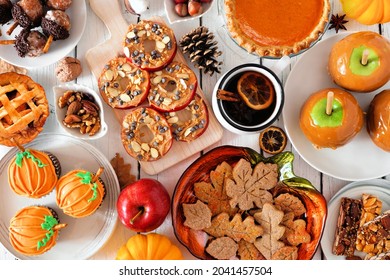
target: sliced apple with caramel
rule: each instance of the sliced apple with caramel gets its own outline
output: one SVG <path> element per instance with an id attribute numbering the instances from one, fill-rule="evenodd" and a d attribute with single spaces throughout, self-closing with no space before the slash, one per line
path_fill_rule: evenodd
<path id="1" fill-rule="evenodd" d="M 195 73 L 186 65 L 180 62 L 174 61 L 162 70 L 151 73 L 150 77 L 151 85 L 148 98 L 150 106 L 161 112 L 168 112 L 177 111 L 185 108 L 193 99 L 197 88 L 197 79 Z"/>
<path id="2" fill-rule="evenodd" d="M 166 118 L 157 111 L 148 107 L 139 107 L 126 114 L 121 125 L 121 132 L 122 144 L 129 155 L 140 161 L 155 161 L 161 158 L 170 150 L 173 140 L 172 133 Z"/>
<path id="3" fill-rule="evenodd" d="M 202 135 L 208 127 L 209 119 L 207 106 L 205 102 L 200 95 L 196 94 L 194 98 L 187 107 L 181 110 L 174 112 L 165 113 L 165 117 L 170 125 L 173 135 L 174 139 L 178 141 L 190 142 L 196 139 Z"/>
<path id="4" fill-rule="evenodd" d="M 130 24 L 123 43 L 124 48 L 123 51 L 127 58 L 133 63 L 140 67 L 140 68 L 151 72 L 160 70 L 165 67 L 170 63 L 171 63 L 176 54 L 177 46 L 176 38 L 172 29 L 161 23 L 152 21 L 143 20 L 136 24 Z"/>
<path id="5" fill-rule="evenodd" d="M 135 65 L 130 63 L 125 57 L 118 57 L 110 60 L 104 67 L 98 80 L 99 91 L 105 102 L 113 108 L 122 109 L 126 109 L 135 107 L 139 105 L 144 101 L 145 101 L 149 92 L 150 85 L 148 72 L 139 68 Z"/>

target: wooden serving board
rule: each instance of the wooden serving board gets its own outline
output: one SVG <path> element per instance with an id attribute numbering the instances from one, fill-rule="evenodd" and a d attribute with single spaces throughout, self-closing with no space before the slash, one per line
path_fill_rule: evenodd
<path id="1" fill-rule="evenodd" d="M 105 64 L 110 60 L 123 52 L 122 42 L 127 32 L 128 24 L 122 15 L 118 0 L 114 1 L 110 1 L 109 8 L 106 0 L 90 0 L 90 6 L 99 18 L 103 21 L 110 32 L 111 38 L 101 44 L 94 47 L 87 51 L 86 56 L 86 60 L 89 68 L 97 80 Z M 167 169 L 187 158 L 199 152 L 215 143 L 221 139 L 223 134 L 223 129 L 214 115 L 211 107 L 208 103 L 201 88 L 198 85 L 197 93 L 203 97 L 208 107 L 209 115 L 209 124 L 207 130 L 197 139 L 189 143 L 174 141 L 172 147 L 166 155 L 157 161 L 149 162 L 140 161 L 141 168 L 146 173 L 150 175 L 154 175 Z M 123 118 L 130 110 L 112 109 L 114 112 L 119 122 L 121 122 Z M 178 46 L 178 50 L 174 60 L 187 63 Z M 150 18 L 155 21 L 164 22 L 162 18 Z"/>

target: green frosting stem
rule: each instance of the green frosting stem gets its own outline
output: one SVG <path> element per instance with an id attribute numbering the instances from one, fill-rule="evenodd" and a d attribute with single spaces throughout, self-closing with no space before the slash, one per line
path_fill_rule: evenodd
<path id="1" fill-rule="evenodd" d="M 33 162 L 37 163 L 38 167 L 41 168 L 45 167 L 46 165 L 47 164 L 43 164 L 41 160 L 40 160 L 34 156 L 33 156 L 29 150 L 24 150 L 26 151 L 21 151 L 16 154 L 16 158 L 15 162 L 18 167 L 22 167 L 22 161 L 25 156 L 27 159 L 31 159 Z"/>
<path id="2" fill-rule="evenodd" d="M 38 251 L 42 247 L 46 246 L 49 241 L 54 234 L 53 227 L 58 224 L 58 221 L 52 216 L 45 216 L 45 222 L 41 224 L 41 228 L 48 231 L 48 233 L 46 233 L 46 235 L 42 240 L 38 241 L 37 246 Z"/>
<path id="3" fill-rule="evenodd" d="M 98 194 L 97 187 L 98 187 L 97 183 L 94 183 L 92 188 L 93 194 L 93 196 L 87 201 L 90 202 L 91 202 L 97 199 Z"/>
<path id="4" fill-rule="evenodd" d="M 92 184 L 92 175 L 90 172 L 86 172 L 84 173 L 80 172 L 75 175 L 79 177 L 83 180 L 80 181 L 84 184 Z M 96 182 L 94 182 L 92 187 L 93 195 L 89 200 L 88 198 L 88 202 L 91 202 L 97 199 L 98 193 L 97 188 L 98 186 Z"/>

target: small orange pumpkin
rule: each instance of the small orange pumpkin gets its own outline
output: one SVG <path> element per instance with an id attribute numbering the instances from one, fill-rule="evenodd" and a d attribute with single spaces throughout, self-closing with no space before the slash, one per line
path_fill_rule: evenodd
<path id="1" fill-rule="evenodd" d="M 169 238 L 163 235 L 155 233 L 151 233 L 147 234 L 137 234 L 129 238 L 129 240 L 119 249 L 117 253 L 116 260 L 182 260 L 183 256 L 179 248 L 170 241 Z"/>
<path id="2" fill-rule="evenodd" d="M 354 19 L 363 24 L 370 25 L 374 24 L 390 22 L 390 0 L 341 0 L 342 7 L 345 14 L 350 18 Z"/>

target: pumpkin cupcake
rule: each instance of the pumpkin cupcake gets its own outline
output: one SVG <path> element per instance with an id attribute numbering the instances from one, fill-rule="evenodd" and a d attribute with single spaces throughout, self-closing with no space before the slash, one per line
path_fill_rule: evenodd
<path id="1" fill-rule="evenodd" d="M 21 254 L 30 256 L 43 254 L 51 249 L 56 243 L 60 229 L 64 228 L 67 224 L 60 224 L 57 215 L 53 209 L 43 206 L 28 206 L 18 211 L 11 219 L 9 229 L 9 235 L 10 241 L 14 249 Z"/>
<path id="2" fill-rule="evenodd" d="M 12 160 L 9 165 L 8 170 L 8 181 L 11 188 L 16 194 L 32 198 L 40 198 L 50 193 L 54 189 L 59 177 L 61 173 L 61 166 L 59 161 L 53 154 L 32 149 L 25 149 L 19 146 L 20 150 Z"/>
<path id="3" fill-rule="evenodd" d="M 82 218 L 93 214 L 100 206 L 105 196 L 105 186 L 100 176 L 104 169 L 101 166 L 95 175 L 88 171 L 80 169 L 70 171 L 59 179 L 56 188 L 56 201 L 58 206 L 62 209 L 65 214 L 75 218 Z"/>

